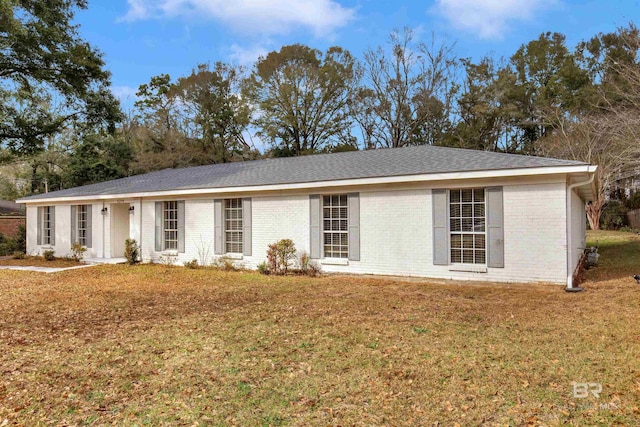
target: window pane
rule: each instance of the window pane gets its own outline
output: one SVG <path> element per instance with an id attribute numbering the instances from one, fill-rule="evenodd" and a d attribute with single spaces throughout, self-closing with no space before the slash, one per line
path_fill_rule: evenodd
<path id="1" fill-rule="evenodd" d="M 224 224 L 225 252 L 230 253 L 243 253 L 243 238 L 242 203 L 242 199 L 238 198 L 234 198 L 232 199 L 225 199 L 224 204 Z"/>
<path id="2" fill-rule="evenodd" d="M 323 196 L 323 229 L 324 257 L 348 257 L 348 216 L 347 195 L 332 195 L 330 196 Z"/>
<path id="3" fill-rule="evenodd" d="M 450 246 L 451 262 L 456 263 L 486 263 L 485 242 L 486 239 L 485 234 L 486 226 L 484 196 L 484 189 L 463 189 L 459 190 L 450 190 L 449 196 L 450 198 L 449 213 L 450 229 Z"/>
<path id="4" fill-rule="evenodd" d="M 462 236 L 458 234 L 453 234 L 455 235 L 451 235 L 451 247 L 452 249 L 457 248 L 461 248 L 462 246 Z"/>
<path id="5" fill-rule="evenodd" d="M 460 217 L 461 215 L 461 205 L 457 203 L 455 204 L 451 204 L 450 207 L 450 216 L 453 217 Z"/>

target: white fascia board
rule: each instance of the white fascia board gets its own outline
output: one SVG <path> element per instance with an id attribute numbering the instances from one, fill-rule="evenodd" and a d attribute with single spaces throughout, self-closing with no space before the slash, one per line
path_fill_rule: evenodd
<path id="1" fill-rule="evenodd" d="M 42 205 L 52 203 L 79 202 L 89 200 L 102 200 L 152 198 L 160 198 L 168 196 L 186 196 L 203 194 L 212 195 L 223 195 L 233 193 L 240 193 L 315 189 L 333 187 L 365 186 L 372 185 L 423 182 L 513 177 L 518 176 L 540 176 L 556 174 L 591 173 L 595 172 L 596 166 L 586 165 L 527 168 L 457 172 L 365 178 L 297 183 L 277 184 L 248 186 L 213 188 L 204 188 L 147 192 L 100 195 L 74 196 L 48 198 L 29 200 L 22 199 L 15 201 L 18 203 Z"/>

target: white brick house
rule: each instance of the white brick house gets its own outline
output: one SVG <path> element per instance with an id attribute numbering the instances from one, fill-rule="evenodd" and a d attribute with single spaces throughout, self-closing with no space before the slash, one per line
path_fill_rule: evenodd
<path id="1" fill-rule="evenodd" d="M 51 248 L 59 257 L 68 254 L 74 241 L 87 246 L 87 258 L 122 258 L 126 237 L 139 241 L 143 261 L 158 260 L 162 254 L 174 254 L 179 263 L 195 259 L 229 256 L 251 269 L 266 259 L 267 245 L 285 237 L 293 240 L 299 250 L 305 250 L 329 272 L 341 272 L 417 276 L 463 280 L 561 283 L 571 287 L 573 273 L 585 244 L 585 204 L 593 195 L 595 166 L 573 161 L 428 146 L 421 146 L 235 163 L 166 170 L 28 197 L 18 201 L 27 205 L 27 251 L 36 254 Z"/>

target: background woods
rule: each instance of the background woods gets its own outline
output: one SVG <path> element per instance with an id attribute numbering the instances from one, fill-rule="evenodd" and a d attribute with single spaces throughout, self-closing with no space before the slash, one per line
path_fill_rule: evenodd
<path id="1" fill-rule="evenodd" d="M 386 41 L 358 55 L 336 46 L 323 51 L 299 44 L 284 46 L 261 57 L 249 68 L 220 62 L 197 64 L 189 76 L 156 75 L 138 88 L 135 102 L 125 114 L 110 89 L 110 76 L 101 52 L 81 38 L 78 26 L 73 25 L 74 13 L 88 6 L 85 0 L 39 2 L 18 0 L 1 3 L 0 13 L 0 198 L 13 199 L 25 195 L 75 186 L 166 168 L 229 162 L 268 157 L 425 144 L 565 158 L 598 164 L 598 198 L 587 208 L 591 228 L 599 229 L 601 216 L 606 213 L 610 195 L 626 179 L 640 174 L 640 34 L 633 22 L 610 33 L 598 34 L 569 47 L 563 34 L 547 32 L 523 45 L 508 58 L 485 57 L 478 60 L 457 57 L 455 45 L 432 35 L 422 38 L 408 28 L 391 32 Z"/>

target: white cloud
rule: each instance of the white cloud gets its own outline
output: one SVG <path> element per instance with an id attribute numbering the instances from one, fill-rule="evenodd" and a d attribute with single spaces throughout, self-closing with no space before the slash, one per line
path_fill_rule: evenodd
<path id="1" fill-rule="evenodd" d="M 475 34 L 484 39 L 502 39 L 512 23 L 518 21 L 530 21 L 536 13 L 553 6 L 558 2 L 554 0 L 485 0 L 481 1 L 475 0 L 436 0 L 433 12 L 444 17 L 455 29 Z"/>
<path id="2" fill-rule="evenodd" d="M 128 0 L 129 8 L 122 20 L 129 22 L 164 17 L 199 17 L 217 20 L 240 31 L 258 34 L 278 34 L 285 33 L 298 28 L 309 29 L 317 36 L 331 37 L 333 31 L 344 26 L 355 17 L 355 9 L 345 8 L 334 0 L 238 0 L 234 1 L 224 0 Z"/>
<path id="3" fill-rule="evenodd" d="M 244 47 L 237 44 L 232 44 L 230 47 L 230 52 L 229 57 L 232 62 L 239 65 L 246 66 L 250 66 L 254 64 L 260 56 L 265 56 L 269 53 L 269 49 L 262 45 L 256 45 L 248 47 Z"/>

